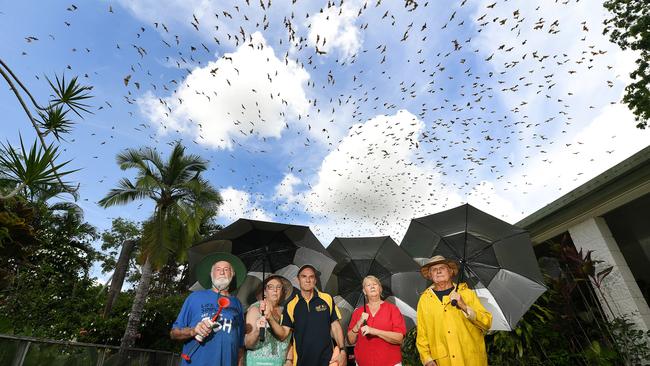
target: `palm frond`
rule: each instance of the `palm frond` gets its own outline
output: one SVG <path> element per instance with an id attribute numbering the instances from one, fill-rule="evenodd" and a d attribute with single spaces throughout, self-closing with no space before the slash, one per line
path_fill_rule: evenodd
<path id="1" fill-rule="evenodd" d="M 136 169 L 149 170 L 149 167 L 143 159 L 140 150 L 136 149 L 126 149 L 125 151 L 118 153 L 116 157 L 116 161 L 119 166 L 121 170 L 133 169 L 134 168 Z"/>
<path id="2" fill-rule="evenodd" d="M 154 177 L 150 175 L 139 175 L 136 181 L 135 186 L 140 189 L 149 191 L 152 198 L 164 190 L 165 187 L 161 184 L 159 180 Z"/>
<path id="3" fill-rule="evenodd" d="M 68 84 L 65 80 L 65 76 L 64 74 L 60 80 L 55 74 L 56 86 L 49 78 L 45 77 L 55 94 L 51 102 L 52 106 L 57 106 L 63 104 L 67 106 L 82 119 L 83 117 L 79 111 L 91 114 L 90 107 L 89 105 L 82 103 L 82 101 L 92 98 L 92 95 L 89 93 L 92 87 L 79 84 L 76 77 L 72 78 Z"/>
<path id="4" fill-rule="evenodd" d="M 147 147 L 139 151 L 141 159 L 142 159 L 151 163 L 154 165 L 159 173 L 165 169 L 165 165 L 159 153 L 155 149 Z"/>
<path id="5" fill-rule="evenodd" d="M 188 192 L 182 198 L 193 203 L 200 203 L 203 207 L 208 208 L 217 209 L 215 208 L 223 203 L 222 198 L 219 192 L 211 186 L 210 182 L 200 177 L 199 178 L 193 179 L 179 186 L 184 192 Z"/>
<path id="6" fill-rule="evenodd" d="M 177 142 L 172 151 L 167 162 L 166 168 L 163 174 L 163 180 L 170 186 L 180 184 L 194 178 L 199 173 L 207 169 L 207 162 L 199 156 L 195 155 L 184 155 L 185 147 L 179 142 Z"/>
<path id="7" fill-rule="evenodd" d="M 173 215 L 176 220 L 183 224 L 178 228 L 177 239 L 172 250 L 178 260 L 183 261 L 189 248 L 194 242 L 200 238 L 200 229 L 203 222 L 210 217 L 214 215 L 214 212 L 206 209 L 198 205 L 192 205 L 184 203 L 179 203 L 178 205 L 174 206 Z"/>
<path id="8" fill-rule="evenodd" d="M 174 220 L 173 215 L 169 215 L 163 210 L 157 209 L 153 216 L 143 224 L 142 251 L 142 258 L 149 258 L 155 270 L 160 270 L 167 262 L 172 251 L 171 249 L 176 241 L 173 234 L 177 230 L 173 230 L 178 226 L 178 220 Z"/>
<path id="9" fill-rule="evenodd" d="M 70 160 L 57 164 L 55 162 L 59 156 L 58 148 L 52 144 L 45 147 L 38 145 L 35 140 L 28 152 L 20 136 L 20 152 L 8 143 L 4 144 L 0 143 L 0 167 L 3 171 L 6 180 L 10 180 L 18 184 L 24 183 L 31 190 L 36 191 L 39 187 L 46 186 L 60 185 L 63 183 L 65 189 L 70 189 L 68 182 L 63 182 L 60 178 L 79 170 L 62 171 L 62 168 L 68 164 Z"/>
<path id="10" fill-rule="evenodd" d="M 37 185 L 36 184 L 32 192 L 33 201 L 36 202 L 45 203 L 51 199 L 59 197 L 63 194 L 69 194 L 73 197 L 75 201 L 79 199 L 78 187 L 73 189 L 68 186 L 62 186 L 59 184 L 55 185 Z"/>
<path id="11" fill-rule="evenodd" d="M 117 205 L 120 205 L 132 202 L 139 199 L 143 199 L 149 197 L 150 191 L 145 189 L 141 189 L 133 184 L 128 178 L 124 178 L 118 183 L 118 187 L 111 189 L 107 195 L 98 202 L 99 205 L 105 208 Z"/>
<path id="12" fill-rule="evenodd" d="M 132 169 L 133 168 L 138 170 L 138 177 L 149 176 L 158 181 L 162 180 L 160 173 L 151 169 L 149 157 L 147 154 L 143 154 L 143 150 L 133 149 L 127 149 L 117 155 L 116 159 L 118 164 L 122 170 Z"/>
<path id="13" fill-rule="evenodd" d="M 50 105 L 43 111 L 39 110 L 38 113 L 40 117 L 38 123 L 44 130 L 45 135 L 52 133 L 59 142 L 62 138 L 61 135 L 71 132 L 74 123 L 65 116 L 69 111 L 64 109 L 62 105 Z"/>
<path id="14" fill-rule="evenodd" d="M 80 206 L 75 203 L 71 202 L 57 202 L 49 206 L 49 211 L 63 211 L 70 215 L 75 217 L 79 222 L 83 221 L 84 217 L 84 211 Z"/>

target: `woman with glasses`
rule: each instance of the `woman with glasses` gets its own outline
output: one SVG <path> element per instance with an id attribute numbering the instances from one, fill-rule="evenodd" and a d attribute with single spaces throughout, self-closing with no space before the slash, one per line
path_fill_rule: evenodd
<path id="1" fill-rule="evenodd" d="M 401 365 L 402 360 L 400 347 L 406 332 L 405 321 L 399 309 L 393 304 L 382 300 L 382 285 L 377 277 L 370 275 L 365 277 L 362 283 L 363 292 L 367 300 L 364 306 L 357 308 L 353 313 L 349 325 L 347 334 L 349 343 L 355 344 L 355 359 L 358 366 L 388 366 Z"/>
<path id="2" fill-rule="evenodd" d="M 282 341 L 278 340 L 267 325 L 267 317 L 274 317 L 276 321 L 280 322 L 284 302 L 292 293 L 293 287 L 287 279 L 278 275 L 271 275 L 264 280 L 257 293 L 258 301 L 249 306 L 246 316 L 246 326 L 245 345 L 247 349 L 246 360 L 246 366 L 278 366 L 293 365 L 292 353 L 290 347 L 291 336 Z M 263 340 L 260 340 L 260 329 L 264 329 Z"/>
<path id="3" fill-rule="evenodd" d="M 458 266 L 456 262 L 437 254 L 421 267 L 421 275 L 434 283 L 421 294 L 417 308 L 417 336 L 416 343 L 422 364 L 426 366 L 450 366 L 454 365 L 475 366 L 487 366 L 487 357 L 484 339 L 485 332 L 490 329 L 493 315 L 484 308 L 475 292 L 464 283 L 456 284 L 451 281 L 458 273 Z"/>

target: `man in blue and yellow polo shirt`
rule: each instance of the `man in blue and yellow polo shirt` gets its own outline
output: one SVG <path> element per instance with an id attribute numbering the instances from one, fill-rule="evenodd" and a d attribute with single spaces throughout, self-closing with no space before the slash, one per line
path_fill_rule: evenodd
<path id="1" fill-rule="evenodd" d="M 317 277 L 315 268 L 310 265 L 303 265 L 298 272 L 298 281 L 301 288 L 288 300 L 284 309 L 281 324 L 272 317 L 268 318 L 272 330 L 282 340 L 286 339 L 293 329 L 293 355 L 289 355 L 287 359 L 295 366 L 328 366 L 333 361 L 339 366 L 346 366 L 347 356 L 345 352 L 343 333 L 339 320 L 341 316 L 339 311 L 335 304 L 331 295 L 316 290 Z M 336 359 L 332 359 L 334 351 L 332 341 L 332 337 L 341 351 Z"/>

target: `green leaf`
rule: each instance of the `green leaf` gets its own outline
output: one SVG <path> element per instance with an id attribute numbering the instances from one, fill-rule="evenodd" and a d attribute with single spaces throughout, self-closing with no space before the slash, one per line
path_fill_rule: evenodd
<path id="1" fill-rule="evenodd" d="M 92 96 L 89 92 L 93 88 L 89 86 L 80 85 L 77 80 L 77 77 L 73 77 L 67 84 L 65 78 L 64 74 L 60 80 L 55 74 L 56 86 L 49 78 L 45 77 L 55 94 L 51 101 L 51 105 L 56 106 L 63 104 L 67 106 L 71 110 L 80 117 L 83 118 L 80 111 L 91 114 L 93 113 L 88 110 L 89 105 L 82 103 L 82 101 L 92 98 Z"/>
<path id="2" fill-rule="evenodd" d="M 607 276 L 612 272 L 613 268 L 613 266 L 610 266 L 597 273 L 597 276 L 596 276 L 598 284 L 600 285 L 606 276 Z"/>
<path id="3" fill-rule="evenodd" d="M 127 178 L 123 178 L 119 183 L 117 188 L 111 189 L 107 195 L 98 202 L 99 205 L 105 208 L 117 205 L 120 205 L 132 202 L 136 200 L 147 198 L 152 192 L 148 190 L 137 187 Z"/>
<path id="4" fill-rule="evenodd" d="M 52 133 L 58 141 L 61 139 L 61 134 L 65 134 L 70 132 L 74 124 L 66 116 L 68 110 L 64 110 L 63 105 L 50 105 L 43 111 L 38 111 L 40 118 L 39 125 L 45 130 L 45 134 Z"/>
<path id="5" fill-rule="evenodd" d="M 59 180 L 63 177 L 78 170 L 61 171 L 71 160 L 58 164 L 55 162 L 59 156 L 58 148 L 52 144 L 44 148 L 35 141 L 28 152 L 25 147 L 21 136 L 20 139 L 20 151 L 16 151 L 9 143 L 5 144 L 0 144 L 0 167 L 3 171 L 4 175 L 0 180 L 5 180 L 17 185 L 22 184 L 26 185 L 30 190 L 34 191 L 51 186 L 60 186 Z M 67 182 L 62 181 L 65 189 L 67 190 L 71 189 Z"/>

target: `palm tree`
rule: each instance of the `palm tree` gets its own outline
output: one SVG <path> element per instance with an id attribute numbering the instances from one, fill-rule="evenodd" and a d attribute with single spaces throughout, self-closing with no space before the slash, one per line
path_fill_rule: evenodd
<path id="1" fill-rule="evenodd" d="M 4 196 L 0 193 L 0 199 L 8 199 L 20 193 L 29 200 L 34 201 L 35 197 L 46 191 L 51 191 L 55 190 L 59 193 L 70 193 L 76 198 L 76 190 L 61 178 L 77 170 L 61 171 L 70 161 L 66 161 L 62 163 L 54 163 L 59 156 L 58 147 L 53 144 L 38 147 L 35 141 L 29 150 L 27 150 L 21 136 L 20 141 L 20 151 L 9 144 L 0 143 L 0 183 L 4 187 L 13 187 L 10 193 Z"/>
<path id="2" fill-rule="evenodd" d="M 197 239 L 201 222 L 207 217 L 215 215 L 218 207 L 222 202 L 221 196 L 200 174 L 207 169 L 207 162 L 197 155 L 185 155 L 185 149 L 180 143 L 176 143 L 167 161 L 163 161 L 159 153 L 151 148 L 137 149 L 129 149 L 117 155 L 117 162 L 122 170 L 137 169 L 137 175 L 134 182 L 125 177 L 120 181 L 117 188 L 112 189 L 99 203 L 103 208 L 125 204 L 138 200 L 151 199 L 155 204 L 153 215 L 144 223 L 139 259 L 142 264 L 141 278 L 136 290 L 134 301 L 125 332 L 120 345 L 120 360 L 125 360 L 127 348 L 133 346 L 137 335 L 144 304 L 148 294 L 153 271 L 158 270 L 173 256 L 182 256 L 191 243 Z"/>
<path id="3" fill-rule="evenodd" d="M 108 291 L 106 303 L 103 312 L 103 317 L 106 318 L 110 313 L 122 288 L 129 269 L 129 265 L 135 248 L 138 241 L 134 239 L 125 239 L 122 243 L 118 259 L 115 264 L 113 274 L 110 279 L 110 286 Z"/>
<path id="4" fill-rule="evenodd" d="M 82 113 L 91 114 L 90 106 L 84 103 L 88 99 L 92 98 L 90 93 L 92 87 L 79 84 L 76 76 L 66 82 L 65 74 L 60 79 L 57 75 L 54 82 L 46 77 L 53 92 L 47 105 L 43 106 L 37 102 L 29 90 L 7 64 L 0 57 L 0 76 L 13 92 L 32 125 L 41 144 L 38 154 L 39 161 L 33 162 L 40 171 L 35 171 L 41 178 L 48 177 L 48 185 L 54 180 L 58 181 L 59 185 L 76 198 L 76 188 L 68 185 L 62 181 L 61 176 L 68 174 L 56 172 L 63 165 L 56 165 L 54 160 L 58 155 L 54 146 L 46 144 L 45 137 L 52 134 L 59 143 L 63 136 L 71 131 L 74 124 L 66 115 L 71 111 L 79 117 L 83 118 Z M 18 182 L 7 196 L 0 195 L 0 199 L 10 198 L 22 190 L 29 182 L 25 180 Z M 27 156 L 15 156 L 10 159 L 20 158 L 25 160 L 24 165 L 28 165 Z M 3 146 L 4 151 L 12 153 L 8 147 Z M 48 163 L 50 168 L 46 169 Z M 31 178 L 36 178 L 32 174 Z M 33 149 L 35 152 L 36 144 Z"/>

